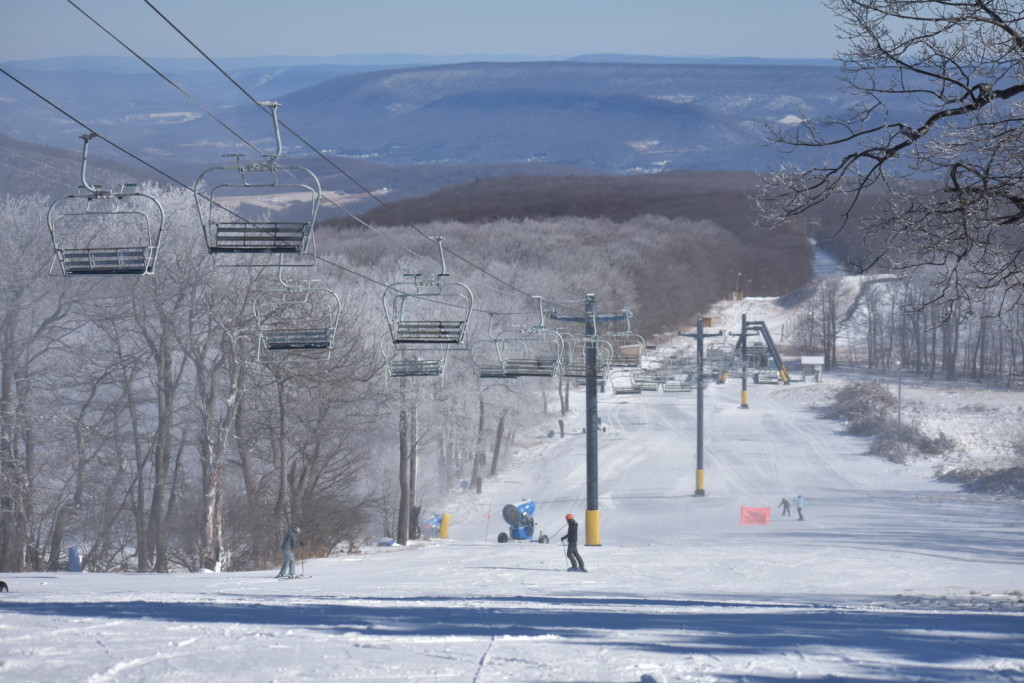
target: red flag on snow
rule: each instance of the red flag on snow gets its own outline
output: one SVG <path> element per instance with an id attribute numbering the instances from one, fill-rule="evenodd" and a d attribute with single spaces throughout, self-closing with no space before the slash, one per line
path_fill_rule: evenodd
<path id="1" fill-rule="evenodd" d="M 743 506 L 741 509 L 741 525 L 765 525 L 769 524 L 771 507 L 755 508 Z"/>

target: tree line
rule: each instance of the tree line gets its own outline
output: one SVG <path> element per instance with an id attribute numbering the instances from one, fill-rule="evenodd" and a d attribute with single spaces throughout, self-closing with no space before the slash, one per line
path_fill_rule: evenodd
<path id="1" fill-rule="evenodd" d="M 280 286 L 278 269 L 217 268 L 208 254 L 190 192 L 152 187 L 168 217 L 154 277 L 50 277 L 53 248 L 45 227 L 46 198 L 33 195 L 0 198 L 0 490 L 0 571 L 55 570 L 67 564 L 67 547 L 76 546 L 90 571 L 153 571 L 258 568 L 275 563 L 281 534 L 291 525 L 301 524 L 308 554 L 323 554 L 410 527 L 412 508 L 430 509 L 464 481 L 480 482 L 499 470 L 506 452 L 547 414 L 551 422 L 566 409 L 565 386 L 552 379 L 478 380 L 470 353 L 450 353 L 442 379 L 386 377 L 388 349 L 381 285 L 438 269 L 436 245 L 422 235 L 444 235 L 451 278 L 464 279 L 475 293 L 470 339 L 486 339 L 494 329 L 524 329 L 538 324 L 533 294 L 546 297 L 545 307 L 570 311 L 586 293 L 597 293 L 602 310 L 633 309 L 636 322 L 655 329 L 678 325 L 730 290 L 736 259 L 748 254 L 742 241 L 710 222 L 647 216 L 623 222 L 576 217 L 334 230 L 318 227 L 318 264 L 312 275 L 288 273 L 287 278 L 313 278 L 339 295 L 342 319 L 329 360 L 313 363 L 257 363 L 253 300 L 261 291 Z M 400 455 L 412 458 L 414 488 L 401 504 Z"/>
<path id="2" fill-rule="evenodd" d="M 879 275 L 861 276 L 852 287 L 849 279 L 837 276 L 824 280 L 802 305 L 802 311 L 789 333 L 789 343 L 806 353 L 824 355 L 826 367 L 861 367 L 880 372 L 891 372 L 897 369 L 931 379 L 976 381 L 1016 388 L 1024 386 L 1024 312 L 1019 307 L 1004 311 L 1008 291 L 1001 289 L 992 289 L 970 301 L 950 302 L 944 298 L 942 287 L 927 273 L 919 271 L 911 276 Z"/>

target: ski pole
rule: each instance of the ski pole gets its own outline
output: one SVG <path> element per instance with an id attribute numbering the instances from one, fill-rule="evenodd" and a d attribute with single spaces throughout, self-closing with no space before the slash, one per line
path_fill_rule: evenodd
<path id="1" fill-rule="evenodd" d="M 568 556 L 566 551 L 565 542 L 563 539 L 561 542 L 562 543 L 563 551 L 563 556 L 565 560 L 566 566 L 568 569 L 569 563 Z"/>

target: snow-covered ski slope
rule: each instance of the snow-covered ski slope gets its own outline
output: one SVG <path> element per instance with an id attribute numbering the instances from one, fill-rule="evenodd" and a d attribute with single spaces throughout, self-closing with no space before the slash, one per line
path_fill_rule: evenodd
<path id="1" fill-rule="evenodd" d="M 750 385 L 749 409 L 741 409 L 739 381 L 710 386 L 705 394 L 705 497 L 695 497 L 695 393 L 600 396 L 599 479 L 601 546 L 580 546 L 589 573 L 569 573 L 560 543 L 565 512 L 583 520 L 586 504 L 585 437 L 582 433 L 582 392 L 575 396 L 564 439 L 558 436 L 557 415 L 523 438 L 499 477 L 484 482 L 483 494 L 455 494 L 441 511 L 452 513 L 451 538 L 304 562 L 308 581 L 276 581 L 276 568 L 253 573 L 149 575 L 29 574 L 3 576 L 12 592 L 0 595 L 0 681 L 312 680 L 403 681 L 764 681 L 821 679 L 871 681 L 1024 681 L 1024 509 L 1020 501 L 968 494 L 930 479 L 921 467 L 903 467 L 864 455 L 867 444 L 814 412 L 835 379 L 826 375 L 825 384 Z M 552 543 L 496 543 L 503 504 L 535 499 L 538 530 L 552 537 Z M 740 507 L 772 507 L 768 526 L 740 526 Z M 947 411 L 952 432 L 958 415 L 956 391 L 942 391 L 932 412 Z M 779 501 L 806 497 L 805 522 L 780 516 Z M 998 400 L 1015 410 L 1024 400 L 1004 393 Z"/>

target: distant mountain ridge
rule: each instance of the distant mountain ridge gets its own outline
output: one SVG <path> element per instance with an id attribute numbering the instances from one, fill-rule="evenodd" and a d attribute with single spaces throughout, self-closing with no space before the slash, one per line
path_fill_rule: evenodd
<path id="1" fill-rule="evenodd" d="M 597 62 L 534 62 L 501 64 L 483 63 L 422 67 L 344 76 L 284 96 L 282 112 L 304 129 L 324 131 L 327 147 L 343 155 L 368 157 L 389 163 L 500 163 L 537 159 L 611 173 L 647 172 L 671 169 L 765 170 L 782 162 L 781 151 L 764 146 L 760 131 L 766 121 L 836 113 L 842 99 L 837 92 L 839 68 L 814 66 L 674 64 L 632 64 Z"/>
<path id="2" fill-rule="evenodd" d="M 604 173 L 637 173 L 676 169 L 766 170 L 797 159 L 763 144 L 761 129 L 766 121 L 839 114 L 848 98 L 839 90 L 839 68 L 827 60 L 731 60 L 610 55 L 587 55 L 561 61 L 482 62 L 392 66 L 334 63 L 302 64 L 296 59 L 244 60 L 231 73 L 255 98 L 281 101 L 280 117 L 320 149 L 332 154 L 370 159 L 386 165 L 551 163 Z M 225 152 L 253 152 L 154 73 L 126 68 L 125 63 L 98 58 L 74 62 L 17 63 L 8 68 L 78 118 L 143 157 L 172 165 L 213 163 Z M 210 67 L 200 72 L 194 60 L 168 61 L 166 74 L 250 142 L 265 150 L 274 146 L 269 117 Z M 15 139 L 73 149 L 81 129 L 6 78 L 0 81 L 0 128 Z M 313 153 L 286 135 L 286 153 L 307 157 Z"/>
<path id="3" fill-rule="evenodd" d="M 745 65 L 788 65 L 834 67 L 839 64 L 832 59 L 816 58 L 765 58 L 749 56 L 741 57 L 701 56 L 687 56 L 683 57 L 640 55 L 609 53 L 600 53 L 577 56 L 565 61 L 586 62 L 613 63 L 679 64 L 696 64 Z"/>

